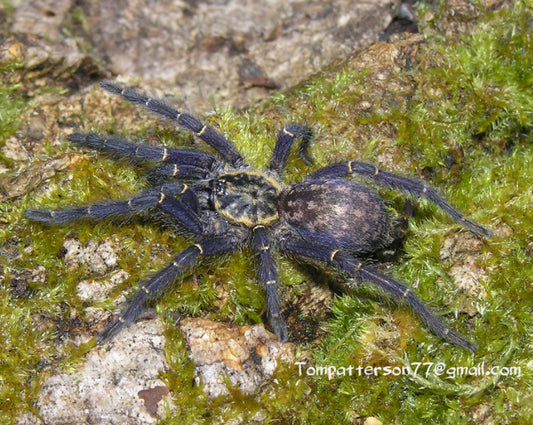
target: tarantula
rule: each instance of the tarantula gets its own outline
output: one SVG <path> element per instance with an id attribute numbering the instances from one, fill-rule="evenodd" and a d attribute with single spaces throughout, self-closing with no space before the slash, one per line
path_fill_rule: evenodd
<path id="1" fill-rule="evenodd" d="M 173 258 L 169 265 L 156 273 L 144 283 L 119 316 L 98 335 L 99 342 L 104 342 L 136 319 L 147 302 L 166 291 L 177 278 L 182 278 L 187 270 L 205 257 L 218 256 L 237 250 L 245 244 L 250 244 L 257 258 L 258 276 L 266 294 L 267 317 L 277 338 L 283 342 L 288 340 L 288 330 L 281 313 L 281 305 L 277 289 L 279 283 L 272 251 L 289 255 L 299 261 L 334 269 L 342 274 L 367 280 L 387 290 L 398 299 L 406 301 L 436 335 L 472 352 L 477 348 L 460 334 L 446 326 L 404 285 L 360 260 L 363 255 L 379 250 L 391 243 L 394 232 L 394 225 L 386 210 L 383 199 L 367 187 L 344 178 L 356 174 L 429 200 L 449 214 L 451 218 L 480 236 L 489 237 L 491 232 L 466 218 L 443 199 L 434 188 L 419 180 L 399 176 L 379 169 L 372 164 L 350 160 L 323 167 L 309 174 L 296 184 L 285 186 L 280 180 L 291 147 L 297 139 L 301 140 L 300 155 L 309 163 L 307 150 L 312 134 L 309 127 L 299 124 L 286 124 L 278 136 L 268 168 L 261 172 L 249 165 L 234 146 L 211 128 L 190 115 L 179 111 L 161 101 L 122 87 L 110 81 L 103 81 L 100 86 L 109 92 L 141 105 L 189 130 L 217 151 L 218 155 L 202 152 L 136 144 L 112 138 L 104 138 L 94 134 L 75 133 L 67 137 L 72 143 L 100 151 L 144 161 L 159 162 L 149 173 L 150 181 L 157 183 L 144 192 L 127 200 L 100 203 L 60 210 L 27 209 L 24 216 L 34 221 L 57 224 L 86 218 L 95 219 L 144 211 L 157 207 L 176 225 L 193 239 L 194 243 Z"/>

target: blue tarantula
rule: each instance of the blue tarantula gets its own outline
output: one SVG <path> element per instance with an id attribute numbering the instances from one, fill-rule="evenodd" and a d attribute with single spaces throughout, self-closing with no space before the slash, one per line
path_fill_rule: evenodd
<path id="1" fill-rule="evenodd" d="M 264 171 L 257 170 L 248 164 L 236 148 L 214 130 L 190 115 L 179 111 L 161 101 L 122 87 L 110 81 L 102 81 L 101 87 L 109 92 L 141 105 L 189 130 L 217 151 L 218 155 L 197 151 L 134 144 L 126 141 L 89 134 L 76 133 L 68 137 L 72 143 L 118 156 L 159 163 L 149 174 L 150 180 L 158 183 L 144 192 L 127 200 L 98 203 L 56 211 L 32 209 L 25 210 L 25 216 L 34 221 L 57 224 L 86 218 L 97 219 L 160 208 L 172 222 L 193 239 L 193 243 L 173 258 L 169 264 L 146 281 L 119 316 L 97 337 L 100 342 L 106 341 L 137 318 L 145 305 L 165 291 L 192 266 L 205 257 L 219 256 L 237 250 L 246 244 L 251 246 L 257 257 L 258 277 L 266 293 L 267 317 L 277 338 L 283 342 L 288 340 L 288 330 L 281 313 L 281 305 L 277 289 L 279 283 L 272 251 L 288 255 L 302 262 L 331 268 L 347 276 L 360 278 L 372 282 L 393 294 L 397 299 L 406 301 L 435 334 L 461 347 L 474 351 L 475 345 L 447 326 L 436 316 L 403 284 L 361 261 L 362 256 L 384 248 L 394 240 L 394 226 L 381 197 L 365 186 L 344 178 L 356 174 L 431 201 L 443 210 L 455 221 L 481 236 L 490 237 L 491 232 L 466 218 L 443 199 L 434 188 L 419 180 L 400 176 L 379 169 L 371 164 L 354 160 L 344 161 L 315 170 L 297 183 L 289 186 L 282 184 L 280 179 L 294 141 L 301 139 L 300 155 L 309 163 L 307 150 L 312 134 L 309 127 L 299 124 L 286 124 L 278 136 L 268 168 Z"/>

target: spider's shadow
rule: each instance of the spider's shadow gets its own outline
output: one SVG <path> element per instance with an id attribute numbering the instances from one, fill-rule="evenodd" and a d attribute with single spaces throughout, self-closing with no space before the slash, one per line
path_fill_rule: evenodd
<path id="1" fill-rule="evenodd" d="M 303 276 L 314 285 L 328 288 L 336 296 L 342 296 L 347 294 L 373 302 L 394 304 L 393 297 L 382 291 L 370 289 L 370 285 L 357 277 L 343 275 L 337 272 L 326 270 L 318 264 L 310 264 L 309 261 L 303 262 L 295 257 L 294 265 Z M 324 333 L 321 327 L 324 319 L 331 318 L 333 314 L 327 306 L 314 307 L 321 309 L 318 315 L 302 310 L 298 300 L 287 301 L 283 310 L 283 316 L 287 319 L 290 329 L 290 340 L 299 343 L 310 343 Z M 414 212 L 414 205 L 407 200 L 404 210 L 404 216 L 397 223 L 398 234 L 389 245 L 372 253 L 358 257 L 363 263 L 377 265 L 379 269 L 385 269 L 390 265 L 398 262 L 401 257 L 405 254 L 404 245 L 408 223 L 408 219 Z"/>

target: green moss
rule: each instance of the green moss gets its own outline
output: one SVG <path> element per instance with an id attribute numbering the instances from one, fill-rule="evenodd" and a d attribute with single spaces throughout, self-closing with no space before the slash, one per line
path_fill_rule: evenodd
<path id="1" fill-rule="evenodd" d="M 20 123 L 19 118 L 26 107 L 27 101 L 17 94 L 17 89 L 20 88 L 16 85 L 10 86 L 0 86 L 0 148 L 4 147 L 5 140 L 17 130 Z M 11 165 L 11 163 L 0 151 L 0 161 L 6 165 Z M 0 68 L 0 74 L 3 72 Z"/>
<path id="2" fill-rule="evenodd" d="M 530 94 L 533 76 L 530 71 L 533 64 L 533 42 L 531 38 L 530 7 L 526 1 L 517 1 L 510 10 L 504 9 L 498 13 L 487 13 L 486 21 L 481 23 L 477 31 L 461 40 L 442 39 L 424 46 L 424 60 L 414 76 L 417 87 L 417 91 L 411 102 L 413 108 L 407 119 L 398 123 L 401 144 L 406 144 L 423 158 L 426 164 L 442 163 L 444 155 L 458 147 L 466 150 L 477 147 L 499 151 L 514 143 L 533 140 L 531 135 L 533 100 Z M 425 142 L 431 140 L 431 145 Z"/>

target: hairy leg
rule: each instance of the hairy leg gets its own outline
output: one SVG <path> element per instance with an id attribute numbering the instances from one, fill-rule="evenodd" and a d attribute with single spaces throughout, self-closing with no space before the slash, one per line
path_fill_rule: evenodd
<path id="1" fill-rule="evenodd" d="M 244 164 L 244 160 L 236 148 L 227 140 L 210 127 L 188 114 L 181 112 L 159 100 L 141 94 L 131 89 L 126 89 L 110 81 L 102 81 L 101 86 L 103 89 L 113 94 L 118 95 L 133 103 L 139 104 L 156 113 L 174 121 L 179 125 L 191 131 L 204 141 L 215 149 L 234 166 L 238 167 Z"/>
<path id="2" fill-rule="evenodd" d="M 181 150 L 160 146 L 156 146 L 137 144 L 119 139 L 103 137 L 90 133 L 75 133 L 68 136 L 69 141 L 79 146 L 82 146 L 102 152 L 114 154 L 120 157 L 127 157 L 136 158 L 141 160 L 160 161 L 178 165 L 194 166 L 206 170 L 210 170 L 216 160 L 213 156 L 206 153 L 185 150 Z"/>
<path id="3" fill-rule="evenodd" d="M 57 224 L 88 218 L 93 219 L 102 219 L 107 217 L 134 213 L 143 211 L 158 206 L 168 213 L 191 233 L 199 235 L 202 231 L 202 225 L 198 216 L 194 209 L 195 196 L 185 183 L 170 183 L 149 190 L 128 200 L 104 202 L 100 202 L 88 205 L 59 210 L 33 209 L 27 209 L 24 213 L 25 217 L 38 222 Z M 183 202 L 175 197 L 183 197 L 188 202 Z"/>
<path id="4" fill-rule="evenodd" d="M 187 269 L 192 266 L 202 257 L 218 255 L 229 252 L 235 249 L 237 244 L 235 238 L 228 236 L 213 236 L 215 237 L 206 238 L 196 244 L 190 246 L 175 257 L 169 265 L 158 272 L 145 283 L 141 285 L 140 289 L 129 302 L 124 310 L 97 338 L 99 343 L 103 343 L 118 333 L 121 329 L 134 321 L 142 311 L 147 302 L 152 301 L 162 295 L 174 282 L 177 278 L 181 278 Z"/>
<path id="5" fill-rule="evenodd" d="M 266 292 L 267 308 L 267 316 L 275 334 L 280 342 L 286 342 L 288 339 L 288 333 L 286 324 L 281 314 L 281 305 L 277 289 L 279 283 L 275 266 L 271 251 L 271 248 L 267 232 L 264 226 L 258 226 L 253 229 L 253 246 L 259 257 L 259 278 Z"/>
<path id="6" fill-rule="evenodd" d="M 312 136 L 312 132 L 310 128 L 304 125 L 298 124 L 289 124 L 284 126 L 279 135 L 273 152 L 269 169 L 279 174 L 281 174 L 285 166 L 289 153 L 291 147 L 295 139 L 300 138 L 302 139 L 299 151 L 301 158 L 309 165 L 313 164 L 308 152 L 308 147 Z"/>
<path id="7" fill-rule="evenodd" d="M 403 284 L 371 267 L 362 263 L 358 259 L 346 252 L 324 244 L 302 240 L 289 240 L 284 242 L 284 248 L 301 257 L 320 261 L 340 271 L 350 275 L 359 277 L 375 284 L 381 287 L 389 292 L 400 301 L 406 301 L 433 332 L 440 337 L 472 352 L 476 351 L 476 345 L 469 341 L 460 334 L 447 326 L 435 315 L 429 310 L 423 302 L 419 300 L 413 292 Z"/>

